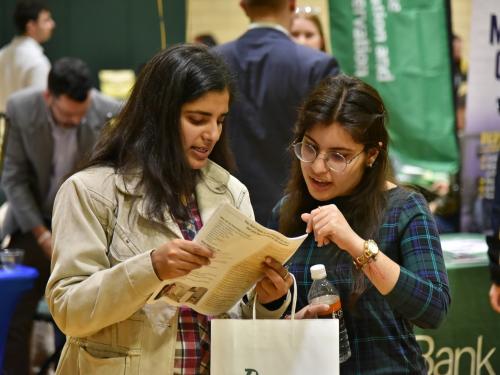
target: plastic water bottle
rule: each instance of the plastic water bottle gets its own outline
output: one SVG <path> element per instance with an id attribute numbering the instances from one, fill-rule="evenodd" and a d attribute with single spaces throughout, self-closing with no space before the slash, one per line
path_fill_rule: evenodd
<path id="1" fill-rule="evenodd" d="M 339 357 L 340 363 L 345 362 L 351 355 L 348 336 L 343 315 L 339 293 L 337 289 L 328 281 L 325 266 L 322 264 L 318 264 L 310 267 L 311 275 L 313 282 L 308 294 L 308 300 L 309 304 L 326 304 L 330 306 L 329 310 L 316 317 L 321 318 L 334 318 L 339 320 Z"/>

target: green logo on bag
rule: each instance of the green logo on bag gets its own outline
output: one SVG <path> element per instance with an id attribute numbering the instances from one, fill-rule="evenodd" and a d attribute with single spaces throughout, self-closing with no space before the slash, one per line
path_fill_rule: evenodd
<path id="1" fill-rule="evenodd" d="M 246 373 L 245 375 L 259 375 L 258 371 L 254 369 L 251 369 L 247 368 L 245 369 Z"/>

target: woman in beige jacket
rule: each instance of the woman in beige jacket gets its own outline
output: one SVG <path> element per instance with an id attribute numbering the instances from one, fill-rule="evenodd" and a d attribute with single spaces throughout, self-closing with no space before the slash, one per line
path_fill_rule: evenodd
<path id="1" fill-rule="evenodd" d="M 158 53 L 144 68 L 125 107 L 112 126 L 107 127 L 86 167 L 66 181 L 57 195 L 53 218 L 53 245 L 52 272 L 46 291 L 52 316 L 67 338 L 57 370 L 57 374 L 209 374 L 209 317 L 188 308 L 145 303 L 164 280 L 175 278 L 209 264 L 214 255 L 211 250 L 190 240 L 220 204 L 229 203 L 253 219 L 253 213 L 246 187 L 223 168 L 232 166 L 226 139 L 224 122 L 232 95 L 230 75 L 222 62 L 200 46 L 181 45 Z M 283 277 L 287 271 L 273 259 L 265 266 L 265 276 L 256 286 L 258 317 L 279 318 L 288 305 L 291 278 Z M 233 317 L 247 317 L 254 298 L 250 295 L 246 304 L 242 301 L 226 315 Z"/>

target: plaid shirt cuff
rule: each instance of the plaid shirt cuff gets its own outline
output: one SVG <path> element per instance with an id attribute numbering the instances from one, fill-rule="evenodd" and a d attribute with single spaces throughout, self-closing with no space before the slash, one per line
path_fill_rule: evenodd
<path id="1" fill-rule="evenodd" d="M 396 284 L 392 291 L 386 295 L 387 300 L 394 309 L 402 314 L 407 319 L 422 328 L 437 328 L 446 316 L 447 308 L 441 305 L 448 304 L 445 291 L 436 286 L 418 279 L 409 271 L 401 267 L 400 275 Z"/>

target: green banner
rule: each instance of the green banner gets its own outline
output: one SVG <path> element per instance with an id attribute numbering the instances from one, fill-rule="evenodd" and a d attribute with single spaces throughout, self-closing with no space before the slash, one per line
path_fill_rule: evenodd
<path id="1" fill-rule="evenodd" d="M 389 116 L 389 132 L 391 137 L 390 154 L 397 170 L 400 165 L 410 165 L 437 172 L 455 173 L 458 169 L 459 157 L 455 134 L 455 125 L 446 11 L 446 0 L 414 0 L 410 1 L 390 0 L 329 0 L 332 49 L 334 55 L 338 58 L 343 72 L 360 78 L 377 88 L 387 105 Z"/>

